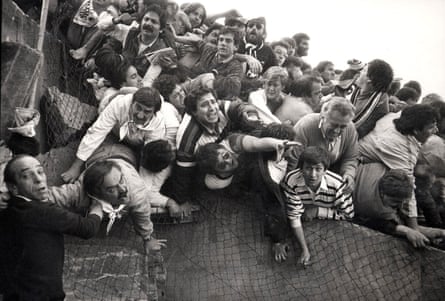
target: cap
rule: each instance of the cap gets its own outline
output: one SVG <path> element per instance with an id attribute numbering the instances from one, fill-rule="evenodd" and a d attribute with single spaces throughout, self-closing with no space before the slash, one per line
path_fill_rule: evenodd
<path id="1" fill-rule="evenodd" d="M 240 23 L 244 25 L 248 24 L 247 23 L 247 20 L 245 18 L 241 17 L 227 17 L 229 18 L 225 18 L 225 25 L 229 25 L 235 23 Z"/>
<path id="2" fill-rule="evenodd" d="M 255 18 L 248 20 L 247 24 L 255 23 L 264 24 L 262 25 L 266 26 L 266 19 L 263 17 L 257 17 L 259 18 Z"/>

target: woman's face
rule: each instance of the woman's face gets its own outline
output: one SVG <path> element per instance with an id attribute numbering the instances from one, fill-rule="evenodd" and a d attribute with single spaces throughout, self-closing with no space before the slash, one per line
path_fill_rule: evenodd
<path id="1" fill-rule="evenodd" d="M 279 80 L 269 80 L 271 81 L 266 81 L 264 88 L 265 90 L 266 96 L 268 100 L 275 100 L 279 98 L 281 94 L 283 87 L 283 86 Z"/>
<path id="2" fill-rule="evenodd" d="M 131 87 L 137 87 L 137 88 L 141 87 L 142 81 L 142 80 L 134 66 L 130 66 L 127 71 L 124 86 Z"/>
<path id="3" fill-rule="evenodd" d="M 204 10 L 202 7 L 198 7 L 196 10 L 189 12 L 188 16 L 189 18 L 190 23 L 192 26 L 192 28 L 195 28 L 200 26 L 203 20 L 204 14 Z"/>
<path id="4" fill-rule="evenodd" d="M 202 96 L 197 102 L 197 106 L 196 110 L 193 115 L 199 122 L 205 126 L 213 127 L 218 121 L 219 119 L 218 112 L 219 114 L 219 109 L 217 101 L 214 96 L 210 93 L 209 93 Z"/>

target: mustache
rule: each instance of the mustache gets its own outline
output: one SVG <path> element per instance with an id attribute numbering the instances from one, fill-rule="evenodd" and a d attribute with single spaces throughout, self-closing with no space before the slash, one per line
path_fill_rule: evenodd
<path id="1" fill-rule="evenodd" d="M 143 24 L 142 29 L 147 30 L 153 31 L 153 27 L 149 25 L 144 25 Z"/>

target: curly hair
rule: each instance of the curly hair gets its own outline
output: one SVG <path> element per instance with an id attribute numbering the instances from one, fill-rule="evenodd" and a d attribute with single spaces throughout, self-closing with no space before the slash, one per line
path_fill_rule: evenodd
<path id="1" fill-rule="evenodd" d="M 198 102 L 204 95 L 211 94 L 217 99 L 216 92 L 212 89 L 210 89 L 205 87 L 201 87 L 192 91 L 186 96 L 184 100 L 185 106 L 185 111 L 186 113 L 191 115 L 197 111 L 197 106 Z"/>
<path id="2" fill-rule="evenodd" d="M 197 151 L 195 156 L 196 160 L 199 170 L 204 173 L 211 174 L 215 174 L 215 167 L 218 161 L 218 150 L 226 148 L 220 144 L 216 143 L 209 143 L 199 147 Z"/>
<path id="3" fill-rule="evenodd" d="M 161 74 L 153 83 L 153 87 L 159 91 L 159 92 L 163 97 L 165 101 L 169 101 L 169 97 L 176 87 L 180 82 L 178 77 L 176 75 L 166 74 Z"/>
<path id="4" fill-rule="evenodd" d="M 397 130 L 404 135 L 413 135 L 415 130 L 419 131 L 424 129 L 426 126 L 438 121 L 439 117 L 436 111 L 429 105 L 419 104 L 415 104 L 417 105 L 410 106 L 403 109 L 401 113 L 400 118 L 393 120 L 394 124 Z"/>
<path id="5" fill-rule="evenodd" d="M 140 163 L 142 167 L 152 172 L 158 172 L 168 167 L 175 159 L 175 153 L 172 147 L 168 141 L 160 139 L 160 140 L 151 141 L 145 145 L 142 150 L 141 161 Z"/>
<path id="6" fill-rule="evenodd" d="M 380 92 L 386 92 L 389 88 L 393 80 L 393 69 L 388 63 L 384 61 L 379 59 L 375 59 L 368 63 L 368 68 L 367 75 L 370 80 L 373 87 L 375 91 Z"/>
<path id="7" fill-rule="evenodd" d="M 413 184 L 410 178 L 407 173 L 402 170 L 398 169 L 389 170 L 378 182 L 378 188 L 381 195 L 385 195 L 393 197 L 399 197 L 401 200 L 412 197 L 413 188 Z"/>

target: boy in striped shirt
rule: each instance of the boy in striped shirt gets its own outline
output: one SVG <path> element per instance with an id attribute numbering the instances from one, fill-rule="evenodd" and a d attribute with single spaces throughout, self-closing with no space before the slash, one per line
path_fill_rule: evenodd
<path id="1" fill-rule="evenodd" d="M 281 184 L 286 198 L 286 208 L 287 214 L 292 230 L 298 241 L 302 249 L 302 254 L 299 261 L 304 265 L 308 264 L 310 260 L 310 254 L 305 239 L 301 221 L 302 216 L 304 221 L 309 221 L 315 218 L 324 219 L 343 220 L 350 219 L 354 216 L 354 212 L 351 194 L 345 194 L 343 190 L 345 186 L 341 176 L 332 172 L 327 170 L 329 163 L 329 159 L 327 151 L 320 147 L 310 146 L 305 149 L 301 155 L 299 161 L 299 168 L 288 173 L 283 180 Z"/>

